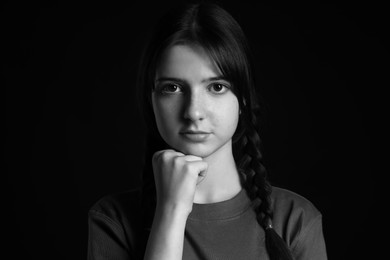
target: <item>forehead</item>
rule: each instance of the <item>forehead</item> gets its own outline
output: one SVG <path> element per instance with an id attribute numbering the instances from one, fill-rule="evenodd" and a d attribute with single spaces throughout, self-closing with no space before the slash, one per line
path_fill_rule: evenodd
<path id="1" fill-rule="evenodd" d="M 212 77 L 221 76 L 220 71 L 213 60 L 209 57 L 205 50 L 201 47 L 196 45 L 173 45 L 165 50 L 162 55 L 159 63 L 157 67 L 156 77 L 175 77 L 195 80 L 205 78 Z"/>

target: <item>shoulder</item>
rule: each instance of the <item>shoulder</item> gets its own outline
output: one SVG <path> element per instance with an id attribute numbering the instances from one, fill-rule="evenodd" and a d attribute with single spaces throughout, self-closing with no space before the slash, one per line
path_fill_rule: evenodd
<path id="1" fill-rule="evenodd" d="M 134 189 L 106 195 L 101 198 L 90 208 L 89 213 L 90 216 L 99 216 L 115 222 L 123 222 L 124 220 L 128 220 L 133 217 L 140 212 L 141 206 L 141 193 L 140 189 Z"/>
<path id="2" fill-rule="evenodd" d="M 287 211 L 291 213 L 307 214 L 313 217 L 315 217 L 321 214 L 319 210 L 313 205 L 313 203 L 306 198 L 292 191 L 285 189 L 277 187 L 273 187 L 271 196 L 272 204 L 273 209 L 278 212 L 283 211 Z"/>
<path id="3" fill-rule="evenodd" d="M 275 229 L 285 240 L 291 246 L 299 240 L 305 233 L 309 229 L 314 225 L 321 225 L 322 216 L 320 211 L 313 205 L 313 203 L 306 198 L 294 192 L 284 189 L 276 187 L 273 187 L 271 197 L 271 203 L 273 211 L 273 225 Z"/>
<path id="4" fill-rule="evenodd" d="M 134 257 L 138 252 L 141 241 L 142 227 L 141 190 L 129 190 L 122 192 L 106 195 L 99 199 L 90 209 L 88 213 L 89 238 L 88 253 L 94 259 L 100 258 L 103 254 L 105 256 L 109 250 L 111 256 L 117 259 L 126 259 Z"/>

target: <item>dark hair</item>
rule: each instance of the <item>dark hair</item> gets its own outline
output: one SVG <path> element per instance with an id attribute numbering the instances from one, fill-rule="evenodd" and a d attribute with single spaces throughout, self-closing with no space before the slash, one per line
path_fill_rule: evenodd
<path id="1" fill-rule="evenodd" d="M 267 180 L 267 173 L 262 161 L 262 155 L 260 151 L 261 141 L 259 135 L 257 115 L 259 111 L 259 103 L 256 95 L 248 44 L 245 36 L 240 26 L 230 14 L 220 7 L 214 4 L 193 4 L 173 9 L 158 23 L 141 60 L 139 69 L 138 86 L 141 104 L 141 110 L 144 114 L 147 127 L 146 159 L 143 178 L 143 193 L 144 217 L 147 227 L 151 227 L 156 200 L 156 194 L 151 163 L 153 153 L 167 147 L 165 143 L 158 132 L 154 117 L 151 101 L 151 93 L 153 89 L 156 70 L 162 52 L 171 46 L 178 44 L 200 45 L 216 64 L 225 78 L 233 85 L 232 90 L 237 97 L 241 111 L 238 125 L 233 138 L 233 153 L 240 176 L 243 185 L 253 203 L 258 223 L 264 228 L 266 235 L 266 248 L 271 259 L 292 259 L 291 253 L 284 241 L 272 228 L 272 214 L 270 196 L 273 189 Z"/>

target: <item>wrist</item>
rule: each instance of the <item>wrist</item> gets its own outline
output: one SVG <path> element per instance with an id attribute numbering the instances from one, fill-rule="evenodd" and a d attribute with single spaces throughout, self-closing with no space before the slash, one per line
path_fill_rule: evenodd
<path id="1" fill-rule="evenodd" d="M 158 203 L 155 214 L 151 231 L 149 237 L 144 259 L 182 259 L 183 249 L 185 228 L 188 215 L 185 209 L 177 205 L 162 205 Z"/>
<path id="2" fill-rule="evenodd" d="M 192 210 L 192 207 L 189 208 L 182 205 L 176 204 L 170 204 L 164 203 L 160 204 L 158 203 L 156 207 L 156 211 L 155 215 L 161 219 L 165 219 L 178 220 L 178 221 L 182 220 L 186 221 L 188 217 L 188 216 Z"/>

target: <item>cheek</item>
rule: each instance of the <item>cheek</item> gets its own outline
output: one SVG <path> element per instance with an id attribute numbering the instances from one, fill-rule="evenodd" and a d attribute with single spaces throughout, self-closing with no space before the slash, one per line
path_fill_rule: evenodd
<path id="1" fill-rule="evenodd" d="M 167 132 L 170 132 L 170 129 L 175 127 L 174 121 L 175 122 L 176 121 L 178 108 L 177 110 L 176 107 L 176 103 L 174 102 L 170 102 L 167 100 L 161 98 L 157 98 L 153 97 L 152 98 L 153 109 L 157 126 L 160 133 L 163 137 L 165 136 Z"/>
<path id="2" fill-rule="evenodd" d="M 234 133 L 237 127 L 238 122 L 239 118 L 239 106 L 237 98 L 233 95 L 232 96 L 225 100 L 217 106 L 215 108 L 215 116 L 218 120 L 218 124 L 224 129 L 223 131 L 230 135 L 230 134 Z"/>

